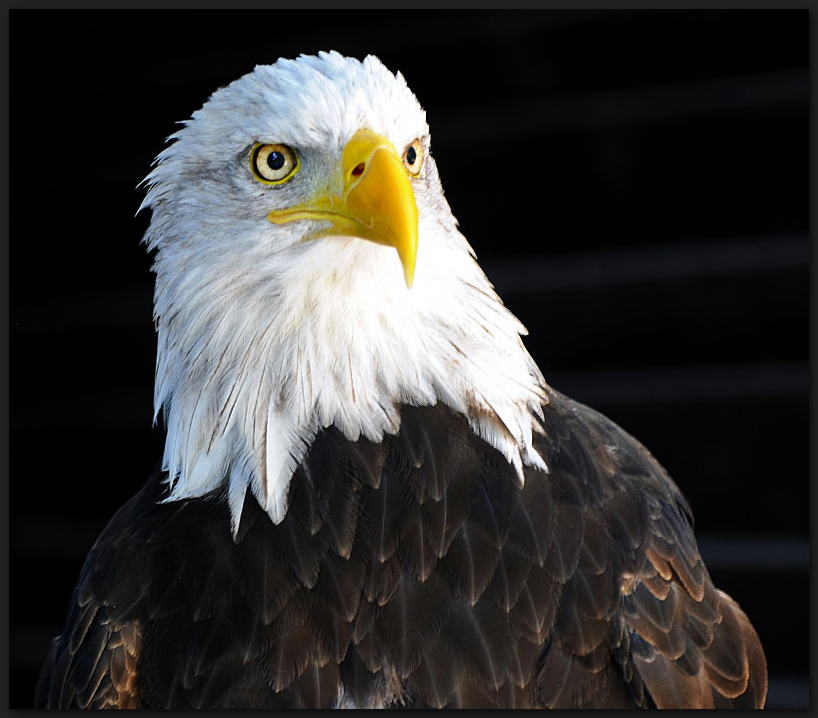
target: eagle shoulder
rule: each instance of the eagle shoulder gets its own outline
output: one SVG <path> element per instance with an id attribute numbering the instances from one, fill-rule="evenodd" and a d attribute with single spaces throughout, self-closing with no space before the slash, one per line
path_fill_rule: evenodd
<path id="1" fill-rule="evenodd" d="M 137 669 L 142 643 L 142 623 L 138 614 L 118 601 L 124 591 L 116 588 L 122 578 L 128 585 L 137 575 L 127 570 L 129 556 L 121 551 L 120 544 L 127 532 L 120 531 L 132 508 L 138 504 L 141 495 L 137 495 L 120 509 L 94 544 L 85 562 L 71 601 L 64 632 L 53 640 L 42 669 L 35 691 L 35 707 L 44 708 L 142 708 L 136 683 Z"/>
<path id="2" fill-rule="evenodd" d="M 639 442 L 602 414 L 554 392 L 546 416 L 544 441 L 557 484 L 572 476 L 571 485 L 586 487 L 581 526 L 582 546 L 575 576 L 566 583 L 566 606 L 573 609 L 555 623 L 552 642 L 562 650 L 546 652 L 540 673 L 549 705 L 576 702 L 578 692 L 587 699 L 599 688 L 603 658 L 610 655 L 636 703 L 661 707 L 762 707 L 767 691 L 766 661 L 757 634 L 736 602 L 715 587 L 701 556 L 693 532 L 692 510 L 674 482 L 650 453 Z M 617 590 L 601 590 L 602 577 L 610 575 Z M 607 628 L 596 632 L 590 628 L 600 622 Z M 604 603 L 604 595 L 612 596 L 612 602 Z"/>

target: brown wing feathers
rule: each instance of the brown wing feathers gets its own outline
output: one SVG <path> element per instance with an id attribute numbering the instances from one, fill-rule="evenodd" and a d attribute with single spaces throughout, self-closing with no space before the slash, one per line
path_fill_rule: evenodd
<path id="1" fill-rule="evenodd" d="M 112 707 L 132 708 L 140 705 L 135 680 L 141 642 L 140 630 L 137 624 L 119 625 L 113 621 L 107 608 L 93 600 L 83 605 L 74 605 L 69 616 L 69 625 L 73 624 L 73 630 L 54 640 L 37 687 L 37 704 L 53 706 L 69 705 L 81 708 Z"/>
<path id="2" fill-rule="evenodd" d="M 164 489 L 157 474 L 117 515 L 100 538 L 84 570 L 64 635 L 54 645 L 37 691 L 40 705 L 257 706 L 410 705 L 440 707 L 584 707 L 753 705 L 763 703 L 767 685 L 764 657 L 752 627 L 736 604 L 712 585 L 693 538 L 685 501 L 649 454 L 609 420 L 555 393 L 547 407 L 540 448 L 552 472 L 548 476 L 529 472 L 521 489 L 505 459 L 471 433 L 466 421 L 444 407 L 403 407 L 401 433 L 378 444 L 346 441 L 334 428 L 320 433 L 292 483 L 287 518 L 275 527 L 249 494 L 235 543 L 222 496 L 158 506 Z"/>
<path id="3" fill-rule="evenodd" d="M 737 604 L 728 596 L 713 586 L 684 517 L 672 505 L 660 504 L 655 511 L 646 543 L 641 569 L 633 576 L 627 576 L 621 588 L 624 619 L 632 638 L 634 665 L 658 707 L 673 707 L 685 700 L 690 707 L 727 707 L 732 699 L 742 698 L 746 705 L 763 704 L 766 693 L 766 664 L 757 636 Z"/>

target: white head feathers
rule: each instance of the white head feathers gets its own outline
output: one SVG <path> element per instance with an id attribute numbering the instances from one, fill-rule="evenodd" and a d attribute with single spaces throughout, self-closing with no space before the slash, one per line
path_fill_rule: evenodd
<path id="1" fill-rule="evenodd" d="M 214 94 L 172 138 L 146 180 L 150 187 L 143 205 L 153 210 L 145 241 L 156 253 L 155 319 L 159 336 L 155 396 L 156 413 L 162 406 L 168 430 L 163 464 L 173 488 L 169 500 L 200 496 L 227 482 L 233 525 L 237 528 L 247 486 L 276 523 L 286 514 L 288 482 L 318 430 L 335 424 L 351 441 L 363 436 L 375 442 L 400 428 L 399 404 L 432 405 L 441 401 L 468 417 L 473 428 L 522 472 L 522 464 L 546 468 L 531 444 L 543 395 L 543 378 L 521 342 L 525 329 L 501 303 L 476 262 L 446 203 L 429 146 L 426 116 L 400 74 L 394 76 L 372 55 L 361 62 L 330 52 L 262 66 Z M 276 226 L 266 219 L 269 212 L 301 201 L 309 192 L 339 183 L 340 156 L 347 141 L 362 127 L 383 135 L 401 148 L 419 137 L 427 153 L 422 172 L 414 184 L 419 217 L 417 262 L 412 290 L 406 288 L 395 249 L 348 236 L 300 241 L 313 219 Z M 258 142 L 286 144 L 296 148 L 303 163 L 294 181 L 273 188 L 255 180 L 247 158 Z"/>

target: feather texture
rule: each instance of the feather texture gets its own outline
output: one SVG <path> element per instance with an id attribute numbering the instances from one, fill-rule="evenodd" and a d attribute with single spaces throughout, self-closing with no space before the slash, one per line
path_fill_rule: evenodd
<path id="1" fill-rule="evenodd" d="M 113 519 L 88 558 L 63 636 L 55 642 L 38 689 L 38 704 L 55 706 L 108 705 L 203 707 L 378 705 L 489 707 L 757 706 L 764 703 L 767 670 L 757 636 L 738 605 L 713 586 L 696 548 L 683 497 L 646 450 L 602 416 L 551 391 L 537 447 L 551 467 L 549 475 L 529 468 L 522 487 L 512 480 L 514 470 L 497 451 L 475 435 L 466 419 L 445 407 L 401 407 L 401 432 L 380 442 L 350 442 L 334 428 L 321 431 L 291 483 L 288 515 L 277 526 L 249 493 L 237 541 L 231 534 L 224 490 L 179 504 L 157 502 L 168 492 L 159 472 Z M 627 470 L 610 472 L 597 447 L 609 456 L 628 454 Z M 378 481 L 354 481 L 381 471 Z M 463 450 L 444 450 L 454 440 Z M 340 521 L 340 511 L 357 519 Z"/>

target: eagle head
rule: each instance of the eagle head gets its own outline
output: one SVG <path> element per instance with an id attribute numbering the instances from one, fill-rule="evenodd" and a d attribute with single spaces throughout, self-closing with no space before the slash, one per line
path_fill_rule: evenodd
<path id="1" fill-rule="evenodd" d="M 319 431 L 334 425 L 349 439 L 377 441 L 400 430 L 400 406 L 445 403 L 468 418 L 474 429 L 522 472 L 523 463 L 546 469 L 531 440 L 544 396 L 542 376 L 521 342 L 524 327 L 503 305 L 477 263 L 448 206 L 432 154 L 425 113 L 400 74 L 394 75 L 373 55 L 361 61 L 330 52 L 262 66 L 218 91 L 171 138 L 146 179 L 148 191 L 142 206 L 153 210 L 145 241 L 155 253 L 155 320 L 158 333 L 155 410 L 163 412 L 167 433 L 163 464 L 171 489 L 167 501 L 199 496 L 226 486 L 235 531 L 248 487 L 275 523 L 286 515 L 289 480 Z"/>

